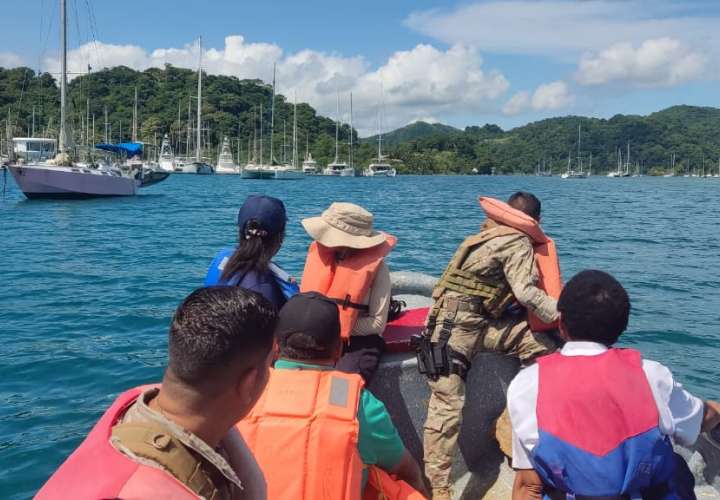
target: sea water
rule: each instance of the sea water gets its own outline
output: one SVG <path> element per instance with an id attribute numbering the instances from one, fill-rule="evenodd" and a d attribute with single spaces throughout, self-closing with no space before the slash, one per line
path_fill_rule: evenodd
<path id="1" fill-rule="evenodd" d="M 296 275 L 301 272 L 309 239 L 300 225 L 301 218 L 317 215 L 333 201 L 352 201 L 374 212 L 376 227 L 396 235 L 400 242 L 388 260 L 392 270 L 410 270 L 439 275 L 463 237 L 477 231 L 484 217 L 476 201 L 479 194 L 505 199 L 516 190 L 533 191 L 543 202 L 543 227 L 557 242 L 565 279 L 587 267 L 609 271 L 625 285 L 632 299 L 632 318 L 622 344 L 641 349 L 646 356 L 666 364 L 689 390 L 704 397 L 720 398 L 718 375 L 720 314 L 719 227 L 720 179 L 652 178 L 562 180 L 558 178 L 494 177 L 309 178 L 292 182 L 242 180 L 239 176 L 175 175 L 135 197 L 78 201 L 27 201 L 8 177 L 8 190 L 0 210 L 0 497 L 28 499 L 76 446 L 119 392 L 136 385 L 160 380 L 165 362 L 168 324 L 175 308 L 191 290 L 202 285 L 207 266 L 218 249 L 236 242 L 236 214 L 246 195 L 260 192 L 283 199 L 288 211 L 287 237 L 276 261 Z"/>

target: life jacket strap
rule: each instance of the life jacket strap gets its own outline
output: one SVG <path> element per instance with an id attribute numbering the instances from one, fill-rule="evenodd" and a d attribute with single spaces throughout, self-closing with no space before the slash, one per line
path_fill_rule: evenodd
<path id="1" fill-rule="evenodd" d="M 351 295 L 347 294 L 344 299 L 330 298 L 330 299 L 341 307 L 341 309 L 346 309 L 351 308 L 366 312 L 370 311 L 369 310 L 369 305 L 362 304 L 356 303 L 351 300 Z"/>

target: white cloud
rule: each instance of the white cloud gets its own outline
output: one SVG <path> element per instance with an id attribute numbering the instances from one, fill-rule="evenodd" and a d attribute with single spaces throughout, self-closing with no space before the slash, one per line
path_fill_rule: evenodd
<path id="1" fill-rule="evenodd" d="M 578 83 L 585 85 L 601 85 L 615 82 L 643 86 L 672 86 L 695 79 L 703 75 L 707 59 L 705 55 L 695 52 L 676 39 L 660 38 L 645 41 L 637 47 L 629 43 L 621 43 L 615 44 L 597 54 L 586 54 L 582 56 L 575 77 Z"/>
<path id="2" fill-rule="evenodd" d="M 0 67 L 10 68 L 15 67 L 22 66 L 23 62 L 22 58 L 15 54 L 7 52 L 0 52 Z"/>
<path id="3" fill-rule="evenodd" d="M 577 57 L 582 52 L 602 49 L 620 41 L 635 43 L 666 36 L 684 40 L 709 50 L 719 45 L 720 32 L 717 28 L 720 18 L 696 2 L 660 2 L 656 0 L 588 0 L 584 1 L 566 0 L 492 0 L 459 5 L 455 8 L 430 10 L 414 12 L 405 20 L 405 24 L 416 31 L 450 44 L 462 43 L 474 45 L 488 52 L 526 54 L 540 54 L 564 59 Z"/>
<path id="4" fill-rule="evenodd" d="M 348 94 L 353 91 L 354 109 L 354 125 L 364 134 L 375 132 L 377 112 L 382 97 L 384 111 L 383 129 L 391 129 L 428 116 L 438 117 L 444 120 L 452 119 L 453 115 L 490 111 L 497 108 L 497 99 L 505 94 L 509 86 L 507 79 L 498 71 L 485 69 L 480 53 L 472 47 L 457 43 L 445 51 L 423 43 L 409 50 L 394 52 L 384 64 L 373 69 L 362 56 L 346 57 L 338 54 L 307 50 L 286 54 L 279 45 L 264 43 L 249 43 L 241 36 L 226 36 L 224 48 L 206 48 L 203 52 L 203 68 L 211 74 L 233 75 L 242 78 L 258 78 L 271 82 L 273 61 L 277 61 L 278 90 L 291 100 L 296 92 L 299 101 L 308 102 L 326 116 L 335 116 L 337 92 L 341 93 L 341 116 L 346 122 L 349 117 Z M 199 55 L 197 42 L 177 48 L 159 48 L 149 52 L 139 46 L 88 43 L 68 53 L 69 72 L 83 73 L 89 63 L 94 69 L 123 65 L 142 70 L 151 67 L 162 67 L 165 63 L 196 69 Z M 58 59 L 46 59 L 45 68 L 56 73 L 59 67 Z"/>
<path id="5" fill-rule="evenodd" d="M 515 115 L 521 113 L 526 110 L 530 103 L 530 97 L 529 92 L 525 91 L 520 91 L 513 95 L 504 105 L 502 109 L 502 112 L 507 115 Z"/>
<path id="6" fill-rule="evenodd" d="M 550 110 L 555 110 L 567 107 L 573 103 L 575 99 L 573 95 L 571 95 L 567 84 L 562 81 L 557 81 L 541 85 L 537 88 L 533 94 L 531 102 L 532 108 L 537 111 Z"/>

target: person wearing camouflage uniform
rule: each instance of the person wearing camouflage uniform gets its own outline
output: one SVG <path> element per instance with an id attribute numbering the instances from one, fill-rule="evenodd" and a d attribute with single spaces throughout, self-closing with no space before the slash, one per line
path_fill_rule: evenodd
<path id="1" fill-rule="evenodd" d="M 515 301 L 548 323 L 557 319 L 556 301 L 536 286 L 538 279 L 531 239 L 522 232 L 487 219 L 479 234 L 467 238 L 457 251 L 433 292 L 433 303 L 426 326 L 426 332 L 434 343 L 446 340 L 452 367 L 448 375 L 429 381 L 431 392 L 427 417 L 424 427 L 424 450 L 425 472 L 432 486 L 434 500 L 450 499 L 450 474 L 460 429 L 465 398 L 465 377 L 471 361 L 478 352 L 493 352 L 519 358 L 523 365 L 532 363 L 538 357 L 549 353 L 559 348 L 559 342 L 550 334 L 530 331 L 526 314 L 507 312 Z M 525 212 L 539 220 L 540 202 L 530 193 L 516 193 L 510 200 L 510 205 Z M 524 210 L 526 195 L 537 202 L 535 213 Z"/>

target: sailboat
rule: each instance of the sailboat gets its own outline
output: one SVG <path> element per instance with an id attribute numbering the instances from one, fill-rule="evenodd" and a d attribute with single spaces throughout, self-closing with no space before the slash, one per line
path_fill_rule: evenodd
<path id="1" fill-rule="evenodd" d="M 312 155 L 309 151 L 309 134 L 306 134 L 306 150 L 304 160 L 302 166 L 303 172 L 307 175 L 317 175 L 317 162 L 313 159 Z"/>
<path id="2" fill-rule="evenodd" d="M 303 168 L 298 168 L 297 141 L 297 108 L 296 97 L 293 104 L 293 135 L 292 158 L 290 163 L 271 167 L 274 171 L 274 179 L 279 180 L 294 180 L 303 179 L 305 175 Z"/>
<path id="3" fill-rule="evenodd" d="M 343 176 L 354 177 L 354 169 L 345 162 L 340 162 L 339 157 L 339 130 L 340 126 L 339 105 L 339 92 L 337 96 L 336 121 L 335 154 L 334 161 L 327 165 L 327 166 L 323 171 L 323 175 L 328 176 Z"/>
<path id="4" fill-rule="evenodd" d="M 138 188 L 142 186 L 142 172 L 123 172 L 118 169 L 95 164 L 79 164 L 72 161 L 70 154 L 72 147 L 67 124 L 67 9 L 66 0 L 60 0 L 60 36 L 61 58 L 60 93 L 60 127 L 57 152 L 54 158 L 47 161 L 12 162 L 8 167 L 20 189 L 29 198 L 49 198 L 70 199 L 115 196 L 131 196 L 137 194 Z"/>
<path id="5" fill-rule="evenodd" d="M 176 167 L 176 163 L 174 153 L 167 134 L 165 134 L 163 138 L 159 154 L 158 160 L 159 168 L 164 171 L 169 172 L 174 172 Z"/>
<path id="6" fill-rule="evenodd" d="M 396 170 L 387 162 L 382 154 L 382 98 L 380 106 L 378 110 L 378 155 L 375 161 L 369 164 L 368 168 L 365 170 L 363 175 L 367 177 L 396 177 Z"/>
<path id="7" fill-rule="evenodd" d="M 216 174 L 240 174 L 240 168 L 234 161 L 230 146 L 229 139 L 224 137 L 221 149 L 216 166 L 215 171 Z"/>
<path id="8" fill-rule="evenodd" d="M 259 159 L 256 151 L 257 139 L 257 129 L 254 133 L 253 148 L 253 159 L 242 169 L 242 179 L 270 179 L 274 178 L 274 171 L 263 163 L 263 112 L 262 103 L 260 103 L 259 110 L 259 128 L 260 132 L 259 137 Z"/>
<path id="9" fill-rule="evenodd" d="M 193 164 L 195 168 L 195 173 L 199 175 L 210 175 L 215 173 L 214 167 L 206 162 L 201 156 L 202 144 L 202 36 L 199 39 L 199 59 L 198 76 L 197 99 L 196 148 L 195 160 Z"/>
<path id="10" fill-rule="evenodd" d="M 583 171 L 581 151 L 581 126 L 582 125 L 578 124 L 578 143 L 577 164 L 578 170 L 572 170 L 571 157 L 568 153 L 568 162 L 567 171 L 561 175 L 561 178 L 566 179 L 584 179 L 588 177 L 588 173 Z"/>

